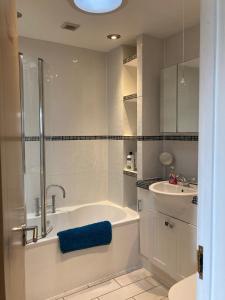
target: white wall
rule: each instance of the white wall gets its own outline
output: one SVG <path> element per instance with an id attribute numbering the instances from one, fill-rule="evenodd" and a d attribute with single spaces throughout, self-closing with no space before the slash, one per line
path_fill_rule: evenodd
<path id="1" fill-rule="evenodd" d="M 25 66 L 28 68 L 25 89 L 25 103 L 26 135 L 38 135 L 38 123 L 37 118 L 38 114 L 37 79 L 37 67 L 36 60 L 38 56 L 44 59 L 45 117 L 46 135 L 57 136 L 108 135 L 106 84 L 107 80 L 106 71 L 106 57 L 104 53 L 43 41 L 24 38 L 20 38 L 20 50 L 24 55 L 24 59 L 30 62 Z M 92 140 L 90 141 L 46 141 L 47 184 L 62 184 L 66 189 L 67 195 L 65 200 L 55 191 L 59 197 L 57 206 L 72 205 L 83 203 L 100 201 L 108 199 L 108 140 Z M 26 142 L 26 149 L 27 171 L 26 178 L 26 195 L 28 206 L 29 213 L 34 206 L 34 198 L 39 196 L 39 142 Z M 74 63 L 75 58 L 78 62 Z"/>

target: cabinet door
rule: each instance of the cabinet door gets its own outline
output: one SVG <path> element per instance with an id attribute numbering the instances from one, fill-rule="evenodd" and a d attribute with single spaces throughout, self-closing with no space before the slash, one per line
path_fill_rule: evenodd
<path id="1" fill-rule="evenodd" d="M 140 213 L 140 250 L 141 254 L 150 260 L 152 259 L 152 248 L 154 240 L 154 228 L 155 212 L 146 208 L 146 200 L 142 200 L 141 205 L 142 205 L 142 209 Z"/>
<path id="2" fill-rule="evenodd" d="M 177 220 L 176 228 L 177 226 L 177 280 L 182 279 L 195 273 L 196 272 L 197 260 L 196 254 L 197 244 L 197 227 L 194 226 Z"/>
<path id="3" fill-rule="evenodd" d="M 160 130 L 161 132 L 165 132 L 172 133 L 177 131 L 177 65 L 163 69 L 161 72 L 160 95 Z"/>
<path id="4" fill-rule="evenodd" d="M 176 273 L 176 241 L 177 237 L 176 232 L 176 224 L 174 219 L 166 216 L 160 213 L 156 213 L 154 221 L 155 222 L 154 227 L 153 253 L 152 262 L 161 269 L 169 274 L 174 277 Z"/>
<path id="5" fill-rule="evenodd" d="M 178 132 L 194 132 L 194 133 L 198 132 L 198 125 L 199 103 L 199 59 L 191 61 L 178 65 L 178 93 L 177 116 L 177 128 Z"/>

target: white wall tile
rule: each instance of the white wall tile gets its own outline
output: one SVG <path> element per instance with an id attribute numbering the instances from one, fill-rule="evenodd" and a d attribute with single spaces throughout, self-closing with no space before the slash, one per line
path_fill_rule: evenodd
<path id="1" fill-rule="evenodd" d="M 20 49 L 24 56 L 25 104 L 25 123 L 26 135 L 39 135 L 38 111 L 39 107 L 37 57 L 44 58 L 44 84 L 45 106 L 45 135 L 108 135 L 106 82 L 107 78 L 106 57 L 104 53 L 43 41 L 25 38 L 20 38 Z M 66 199 L 62 201 L 60 192 L 55 190 L 58 200 L 57 206 L 71 205 L 107 200 L 108 196 L 108 141 L 94 141 L 68 141 L 46 142 L 46 149 L 47 184 L 60 184 L 66 187 L 67 195 Z M 29 213 L 34 207 L 34 198 L 38 195 L 39 182 L 38 176 L 40 172 L 40 142 L 26 142 L 26 164 L 27 170 L 25 182 L 27 205 Z M 77 59 L 78 63 L 73 63 L 73 59 Z"/>
<path id="2" fill-rule="evenodd" d="M 107 105 L 106 82 L 107 78 L 106 73 L 106 56 L 104 53 L 50 42 L 24 38 L 20 38 L 20 51 L 23 52 L 25 58 L 29 60 L 39 57 L 43 58 L 45 62 L 44 67 L 45 108 L 46 135 L 94 135 L 107 134 L 108 130 L 107 121 Z M 31 113 L 35 114 L 36 110 L 33 110 L 33 106 L 29 106 Z M 73 63 L 73 59 L 77 59 L 78 63 Z M 35 99 L 25 99 L 25 102 L 30 101 Z M 36 98 L 36 92 L 34 96 Z M 28 94 L 33 96 L 31 93 Z"/>
<path id="3" fill-rule="evenodd" d="M 121 47 L 110 52 L 107 57 L 107 66 L 108 92 L 107 90 L 108 96 L 108 115 L 109 135 L 123 135 L 123 103 L 122 99 L 123 99 L 122 89 L 123 85 L 122 84 L 123 74 L 122 69 L 123 71 L 123 48 Z"/>
<path id="4" fill-rule="evenodd" d="M 94 140 L 92 141 L 76 141 L 48 142 L 46 148 L 47 152 L 46 156 L 47 166 L 47 185 L 52 184 L 59 184 L 64 186 L 66 190 L 66 199 L 57 203 L 59 207 L 64 206 L 73 205 L 103 201 L 108 199 L 108 141 L 103 140 L 101 141 Z M 61 197 L 60 191 L 53 191 L 60 197 Z"/>
<path id="5" fill-rule="evenodd" d="M 159 155 L 162 151 L 162 141 L 143 141 L 142 144 L 142 154 L 143 164 L 142 169 L 143 167 L 142 174 L 143 178 L 160 177 L 163 175 L 163 169 L 161 164 L 160 163 L 159 159 Z"/>
<path id="6" fill-rule="evenodd" d="M 196 177 L 197 179 L 198 167 L 198 142 L 196 141 L 164 141 L 163 144 L 163 151 L 171 152 L 174 156 L 175 160 L 174 164 L 176 173 L 178 174 L 178 173 L 182 174 L 187 177 Z M 166 174 L 167 175 L 168 175 L 169 169 L 167 169 Z"/>
<path id="7" fill-rule="evenodd" d="M 123 205 L 123 170 L 124 166 L 123 151 L 123 141 L 117 141 L 111 140 L 108 145 L 109 147 L 109 152 L 108 160 L 109 158 L 108 172 L 108 176 L 109 184 L 108 188 L 109 196 L 109 200 L 119 205 Z"/>
<path id="8" fill-rule="evenodd" d="M 137 46 L 138 44 L 138 96 L 142 98 L 142 110 L 138 109 L 142 114 L 138 121 L 142 123 L 142 135 L 159 135 L 159 120 L 160 88 L 160 71 L 163 65 L 163 44 L 162 40 L 146 35 L 143 35 L 138 38 Z M 138 124 L 139 132 L 140 129 Z"/>

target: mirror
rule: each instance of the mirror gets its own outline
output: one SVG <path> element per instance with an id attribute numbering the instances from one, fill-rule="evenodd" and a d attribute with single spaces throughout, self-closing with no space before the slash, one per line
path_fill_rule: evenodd
<path id="1" fill-rule="evenodd" d="M 197 133 L 198 131 L 199 96 L 199 59 L 196 59 L 166 68 L 161 71 L 160 102 L 160 131 L 163 133 Z"/>

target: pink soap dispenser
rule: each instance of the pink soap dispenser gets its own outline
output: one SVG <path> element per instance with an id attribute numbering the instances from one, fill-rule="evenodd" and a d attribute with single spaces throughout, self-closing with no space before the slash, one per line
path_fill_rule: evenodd
<path id="1" fill-rule="evenodd" d="M 177 180 L 174 166 L 171 166 L 170 170 L 169 179 L 169 183 L 172 184 L 176 185 L 177 184 Z"/>

